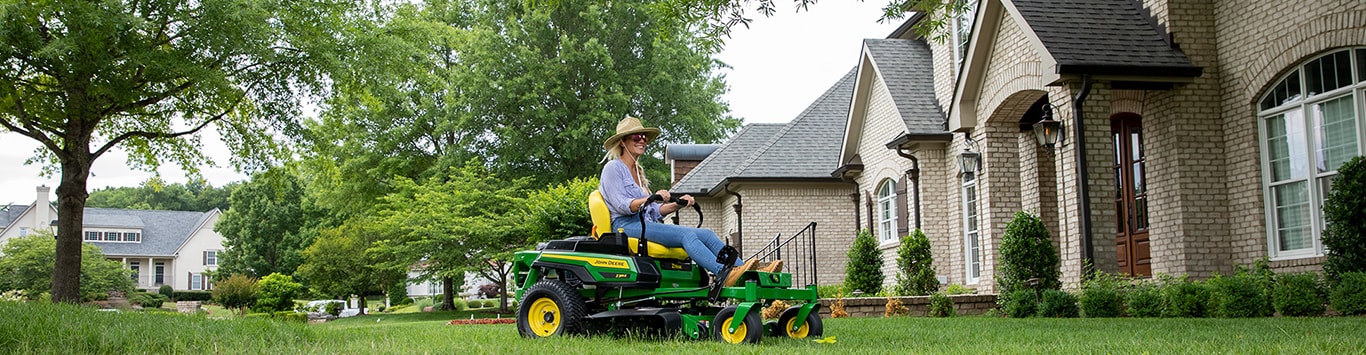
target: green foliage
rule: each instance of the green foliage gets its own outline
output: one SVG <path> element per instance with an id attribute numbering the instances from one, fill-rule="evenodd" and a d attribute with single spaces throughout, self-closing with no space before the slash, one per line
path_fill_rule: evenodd
<path id="1" fill-rule="evenodd" d="M 1212 316 L 1231 318 L 1261 317 L 1270 316 L 1273 310 L 1270 299 L 1264 289 L 1262 279 L 1257 275 L 1241 271 L 1233 276 L 1227 276 L 1218 275 L 1206 281 L 1210 293 L 1208 313 Z"/>
<path id="2" fill-rule="evenodd" d="M 1035 315 L 1038 309 L 1040 295 L 1035 290 L 1029 289 L 1019 289 L 1011 292 L 1004 302 L 1000 303 L 1000 309 L 1008 316 L 1014 318 L 1025 318 Z"/>
<path id="3" fill-rule="evenodd" d="M 165 297 L 167 300 L 172 299 L 173 294 L 174 290 L 171 285 L 163 285 L 158 288 L 158 293 Z"/>
<path id="4" fill-rule="evenodd" d="M 860 231 L 854 241 L 853 245 L 848 252 L 848 261 L 846 265 L 846 277 L 844 285 L 850 294 L 855 290 L 861 291 L 865 294 L 874 294 L 881 292 L 884 276 L 881 269 L 883 262 L 876 240 L 867 229 Z"/>
<path id="5" fill-rule="evenodd" d="M 1101 272 L 1097 272 L 1090 278 L 1083 283 L 1082 291 L 1079 299 L 1082 312 L 1087 318 L 1100 318 L 1119 317 L 1123 315 L 1124 307 L 1124 296 L 1121 291 L 1123 283 L 1119 275 Z"/>
<path id="6" fill-rule="evenodd" d="M 1160 287 L 1150 282 L 1146 281 L 1135 286 L 1124 295 L 1129 317 L 1146 318 L 1161 317 L 1164 308 L 1163 301 L 1163 294 Z"/>
<path id="7" fill-rule="evenodd" d="M 1180 317 L 1199 318 L 1207 315 L 1210 298 L 1210 291 L 1208 286 L 1204 283 L 1192 280 L 1184 275 L 1178 278 L 1168 278 L 1163 282 L 1162 291 L 1163 308 L 1162 317 Z"/>
<path id="8" fill-rule="evenodd" d="M 976 290 L 965 286 L 960 284 L 950 284 L 944 292 L 949 295 L 972 294 L 976 294 Z"/>
<path id="9" fill-rule="evenodd" d="M 933 259 L 929 239 L 919 228 L 912 230 L 910 235 L 901 238 L 901 244 L 897 251 L 898 255 L 897 262 L 898 269 L 897 280 L 897 294 L 906 295 L 916 296 L 932 294 L 938 291 L 939 283 L 933 265 Z"/>
<path id="10" fill-rule="evenodd" d="M 1332 283 L 1336 282 L 1341 274 L 1352 272 L 1366 272 L 1366 223 L 1362 223 L 1366 218 L 1366 156 L 1357 156 L 1338 167 L 1338 175 L 1333 178 L 1330 191 L 1325 199 L 1323 209 L 1326 226 L 1322 238 L 1322 243 L 1326 253 L 1323 267 L 1326 278 Z"/>
<path id="11" fill-rule="evenodd" d="M 1060 263 L 1058 253 L 1049 239 L 1049 234 L 1042 220 L 1032 214 L 1023 211 L 1016 213 L 1013 219 L 1007 226 L 1000 245 L 1000 259 L 995 277 L 1000 294 L 1008 296 L 1003 301 L 1008 301 L 1014 290 L 1030 288 L 1026 283 L 1029 279 L 1037 279 L 1037 285 L 1032 287 L 1040 290 L 1061 289 L 1060 272 L 1059 267 Z"/>
<path id="12" fill-rule="evenodd" d="M 283 169 L 273 169 L 265 172 L 254 174 L 250 180 L 233 191 L 230 200 L 234 208 L 224 213 L 213 229 L 223 235 L 226 250 L 221 254 L 220 271 L 229 274 L 241 274 L 251 277 L 261 277 L 272 273 L 293 274 L 302 262 L 301 251 L 313 241 L 303 229 L 305 222 L 305 209 L 301 202 L 303 198 L 303 189 L 297 177 Z"/>
<path id="13" fill-rule="evenodd" d="M 592 225 L 587 204 L 587 196 L 598 187 L 599 182 L 597 178 L 576 178 L 566 183 L 552 185 L 544 189 L 531 192 L 526 198 L 527 231 L 531 236 L 531 241 L 536 242 L 565 238 L 582 235 L 587 235 Z"/>
<path id="14" fill-rule="evenodd" d="M 297 298 L 302 290 L 302 284 L 295 282 L 291 276 L 278 273 L 272 273 L 260 279 L 257 283 L 258 290 L 256 302 L 252 309 L 257 311 L 270 312 L 290 310 L 294 309 L 294 299 Z"/>
<path id="15" fill-rule="evenodd" d="M 334 317 L 339 316 L 343 308 L 343 302 L 328 302 L 323 305 L 323 312 L 324 312 Z"/>
<path id="16" fill-rule="evenodd" d="M 43 231 L 29 236 L 11 238 L 0 250 L 0 290 L 24 290 L 26 294 L 35 295 L 47 292 L 51 289 L 54 264 L 56 259 L 56 241 L 50 232 Z M 81 243 L 80 295 L 82 300 L 91 300 L 100 295 L 107 295 L 109 291 L 130 292 L 135 287 L 130 277 L 132 271 L 124 268 L 120 262 L 106 259 L 100 248 L 89 243 Z"/>
<path id="17" fill-rule="evenodd" d="M 412 299 L 408 297 L 406 285 L 406 281 L 404 282 L 399 282 L 391 284 L 388 288 L 387 295 L 390 304 L 394 306 L 412 303 Z"/>
<path id="18" fill-rule="evenodd" d="M 160 308 L 167 299 L 166 296 L 155 293 L 136 292 L 129 294 L 128 299 L 130 303 L 138 305 L 144 308 Z"/>
<path id="19" fill-rule="evenodd" d="M 952 299 L 942 292 L 937 292 L 930 295 L 928 307 L 928 315 L 932 317 L 951 317 L 955 316 L 956 312 Z"/>
<path id="20" fill-rule="evenodd" d="M 188 291 L 174 291 L 171 299 L 177 301 L 208 301 L 212 300 L 212 293 L 209 291 Z"/>
<path id="21" fill-rule="evenodd" d="M 1319 316 L 1324 314 L 1327 301 L 1327 292 L 1319 273 L 1305 272 L 1278 275 L 1275 279 L 1276 283 L 1272 293 L 1272 299 L 1275 310 L 1283 316 Z"/>
<path id="22" fill-rule="evenodd" d="M 1330 291 L 1330 301 L 1332 308 L 1340 314 L 1347 315 L 1359 315 L 1366 314 L 1366 272 L 1348 272 L 1339 274 L 1339 280 L 1337 284 L 1333 285 Z"/>
<path id="23" fill-rule="evenodd" d="M 257 301 L 259 286 L 257 280 L 240 274 L 235 274 L 225 279 L 214 284 L 214 288 L 211 292 L 214 301 L 225 308 L 232 309 L 237 309 L 244 314 L 246 307 L 250 307 Z"/>
<path id="24" fill-rule="evenodd" d="M 229 195 L 240 183 L 234 182 L 217 189 L 201 179 L 192 180 L 188 183 L 166 183 L 157 176 L 144 181 L 140 187 L 111 187 L 95 190 L 90 193 L 86 207 L 129 209 L 182 211 L 209 211 L 216 208 L 225 211 L 229 210 Z"/>
<path id="25" fill-rule="evenodd" d="M 329 298 L 341 297 L 353 294 L 364 294 L 381 291 L 387 288 L 393 289 L 395 285 L 402 285 L 406 278 L 405 270 L 388 267 L 382 253 L 368 252 L 383 234 L 370 228 L 361 227 L 373 225 L 360 217 L 343 222 L 340 226 L 321 229 L 311 245 L 302 252 L 304 262 L 299 267 L 295 275 L 308 284 L 313 292 Z M 402 287 L 396 287 L 403 291 Z"/>
<path id="26" fill-rule="evenodd" d="M 1077 297 L 1066 291 L 1050 289 L 1042 291 L 1038 307 L 1038 314 L 1043 317 L 1062 318 L 1075 318 L 1079 316 L 1079 308 L 1077 302 Z"/>

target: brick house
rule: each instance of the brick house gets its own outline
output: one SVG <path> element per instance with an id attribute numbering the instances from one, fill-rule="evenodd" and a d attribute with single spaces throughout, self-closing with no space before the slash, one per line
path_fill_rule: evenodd
<path id="1" fill-rule="evenodd" d="M 849 98 L 839 151 L 827 174 L 840 179 L 827 203 L 786 206 L 794 212 L 820 214 L 822 220 L 862 219 L 820 236 L 832 239 L 821 268 L 840 275 L 852 228 L 869 228 L 880 238 L 889 265 L 894 260 L 895 238 L 918 225 L 931 238 L 937 271 L 943 281 L 994 292 L 993 272 L 1003 229 L 1017 211 L 1032 211 L 1043 218 L 1061 252 L 1064 283 L 1076 284 L 1088 258 L 1101 270 L 1139 276 L 1159 273 L 1205 277 L 1268 257 L 1277 272 L 1320 270 L 1323 254 L 1321 205 L 1337 165 L 1366 151 L 1366 1 L 1322 0 L 1299 2 L 1116 0 L 980 0 L 969 3 L 971 10 L 947 25 L 947 42 L 926 41 L 907 30 L 917 17 L 885 39 L 866 40 L 850 93 L 834 93 Z M 1038 143 L 1034 126 L 1046 116 L 1062 123 L 1063 139 L 1051 148 Z M 730 160 L 717 154 L 758 154 L 736 146 L 755 124 L 707 158 L 719 162 Z M 728 194 L 708 191 L 713 210 L 736 204 Z M 746 207 L 766 203 L 764 195 L 742 193 Z M 975 173 L 960 166 L 959 157 L 978 157 Z M 759 228 L 745 225 L 744 242 Z"/>

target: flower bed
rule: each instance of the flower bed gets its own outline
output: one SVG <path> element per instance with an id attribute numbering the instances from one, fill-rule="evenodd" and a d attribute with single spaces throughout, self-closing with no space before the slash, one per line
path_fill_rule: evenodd
<path id="1" fill-rule="evenodd" d="M 482 319 L 454 320 L 448 322 L 447 325 L 457 325 L 480 324 L 511 324 L 515 323 L 515 318 L 484 318 Z"/>

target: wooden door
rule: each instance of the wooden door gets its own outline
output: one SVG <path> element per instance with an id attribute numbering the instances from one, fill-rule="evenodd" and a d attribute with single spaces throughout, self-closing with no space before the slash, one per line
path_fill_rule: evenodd
<path id="1" fill-rule="evenodd" d="M 1112 138 L 1114 149 L 1112 169 L 1115 177 L 1115 189 L 1114 202 L 1117 210 L 1116 237 L 1119 271 L 1130 276 L 1152 276 L 1151 266 L 1150 247 L 1148 232 L 1150 211 L 1147 196 L 1145 157 L 1141 117 L 1130 114 L 1122 114 L 1112 117 Z"/>

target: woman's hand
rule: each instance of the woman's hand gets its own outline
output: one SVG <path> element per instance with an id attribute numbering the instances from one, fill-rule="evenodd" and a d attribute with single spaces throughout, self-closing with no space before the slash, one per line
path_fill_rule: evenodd
<path id="1" fill-rule="evenodd" d="M 696 203 L 694 199 L 691 195 L 685 195 L 679 197 L 678 200 L 684 203 L 679 203 L 680 207 L 685 207 L 693 205 Z"/>
<path id="2" fill-rule="evenodd" d="M 661 190 L 656 191 L 655 195 L 656 194 L 662 197 L 662 202 L 666 202 L 671 200 L 671 196 L 668 190 L 661 189 Z"/>

